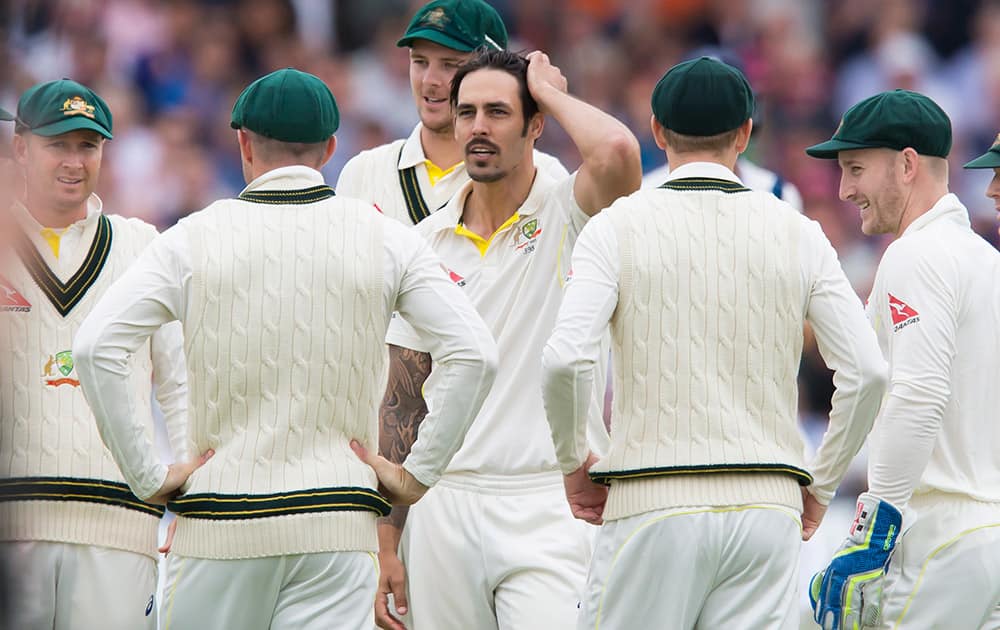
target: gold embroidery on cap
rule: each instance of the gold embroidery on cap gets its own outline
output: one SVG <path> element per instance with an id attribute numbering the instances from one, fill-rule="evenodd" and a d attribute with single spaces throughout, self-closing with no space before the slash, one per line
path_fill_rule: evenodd
<path id="1" fill-rule="evenodd" d="M 438 7 L 428 12 L 423 18 L 421 23 L 438 28 L 443 28 L 448 20 L 443 8 Z"/>
<path id="2" fill-rule="evenodd" d="M 62 110 L 65 116 L 79 115 L 83 115 L 89 118 L 94 119 L 95 106 L 88 104 L 81 96 L 75 96 L 63 102 Z"/>

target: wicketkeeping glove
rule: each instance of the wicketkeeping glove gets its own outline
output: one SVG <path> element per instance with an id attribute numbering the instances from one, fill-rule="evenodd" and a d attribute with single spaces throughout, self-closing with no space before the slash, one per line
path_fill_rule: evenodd
<path id="1" fill-rule="evenodd" d="M 889 561 L 901 529 L 902 514 L 895 507 L 864 492 L 858 499 L 857 512 L 849 536 L 835 554 L 827 569 L 813 576 L 810 589 L 810 597 L 815 619 L 824 630 L 853 630 L 876 625 L 880 622 L 882 584 Z"/>

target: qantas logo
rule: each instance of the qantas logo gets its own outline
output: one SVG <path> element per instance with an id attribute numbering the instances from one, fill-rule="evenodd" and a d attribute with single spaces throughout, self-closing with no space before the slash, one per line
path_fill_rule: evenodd
<path id="1" fill-rule="evenodd" d="M 919 313 L 913 308 L 901 300 L 890 293 L 888 297 L 890 312 L 894 328 L 894 333 L 909 325 L 920 321 Z"/>
<path id="2" fill-rule="evenodd" d="M 466 283 L 465 278 L 448 268 L 442 264 L 441 267 L 452 281 L 459 287 L 464 287 Z"/>
<path id="3" fill-rule="evenodd" d="M 31 305 L 4 277 L 0 276 L 0 312 L 30 312 Z"/>

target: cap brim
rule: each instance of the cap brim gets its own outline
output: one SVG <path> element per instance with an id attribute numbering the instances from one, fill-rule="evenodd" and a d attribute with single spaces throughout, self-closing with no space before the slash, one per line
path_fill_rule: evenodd
<path id="1" fill-rule="evenodd" d="M 834 139 L 805 148 L 805 152 L 812 157 L 823 159 L 836 159 L 840 151 L 874 148 L 879 148 L 875 145 L 859 143 L 835 139 Z"/>
<path id="2" fill-rule="evenodd" d="M 454 50 L 462 52 L 469 52 L 477 48 L 465 42 L 462 42 L 440 31 L 432 29 L 419 29 L 407 33 L 405 36 L 396 42 L 397 47 L 411 47 L 414 41 L 418 39 L 424 39 L 441 45 Z"/>
<path id="3" fill-rule="evenodd" d="M 991 149 L 991 150 L 967 163 L 962 168 L 969 169 L 1000 168 L 1000 150 L 995 151 Z"/>
<path id="4" fill-rule="evenodd" d="M 14 115 L 4 109 L 0 108 L 0 121 L 11 121 L 15 119 Z"/>
<path id="5" fill-rule="evenodd" d="M 53 124 L 31 129 L 31 133 L 36 135 L 50 137 L 77 130 L 86 129 L 92 130 L 98 133 L 107 139 L 112 139 L 113 135 L 103 127 L 93 120 L 84 116 L 77 116 L 61 120 Z"/>

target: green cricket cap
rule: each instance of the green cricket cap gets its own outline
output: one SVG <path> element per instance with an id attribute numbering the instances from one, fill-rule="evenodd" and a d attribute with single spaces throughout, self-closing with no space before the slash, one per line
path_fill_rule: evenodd
<path id="1" fill-rule="evenodd" d="M 14 115 L 0 107 L 0 121 L 10 121 L 14 120 Z"/>
<path id="2" fill-rule="evenodd" d="M 494 8 L 482 0 L 434 0 L 418 10 L 411 20 L 404 35 L 396 44 L 400 47 L 411 47 L 414 40 L 425 39 L 457 51 L 468 52 L 485 46 L 499 50 L 506 49 L 508 42 L 508 35 L 504 23 Z"/>
<path id="3" fill-rule="evenodd" d="M 249 85 L 237 98 L 231 114 L 231 127 L 235 129 L 244 128 L 266 137 L 285 142 L 298 143 L 318 143 L 329 139 L 339 127 L 339 111 L 334 97 L 324 82 L 316 76 L 291 68 L 285 68 L 261 77 Z"/>
<path id="4" fill-rule="evenodd" d="M 1000 168 L 1000 134 L 998 134 L 989 150 L 982 155 L 965 164 L 963 168 L 971 169 Z"/>
<path id="5" fill-rule="evenodd" d="M 657 121 L 665 128 L 680 134 L 695 136 L 711 136 L 735 129 L 752 117 L 755 105 L 754 95 L 746 78 L 738 69 L 710 57 L 703 56 L 674 65 L 662 77 L 653 90 L 651 101 L 652 111 Z"/>
<path id="6" fill-rule="evenodd" d="M 945 112 L 932 100 L 926 96 L 912 91 L 898 89 L 881 93 L 863 100 L 848 109 L 830 140 L 807 148 L 806 153 L 814 158 L 835 159 L 840 151 L 871 148 L 887 148 L 900 151 L 908 147 L 913 148 L 918 154 L 946 158 L 952 146 L 952 132 L 950 120 Z"/>
<path id="7" fill-rule="evenodd" d="M 93 130 L 108 139 L 112 139 L 112 115 L 105 101 L 87 87 L 69 79 L 62 79 L 34 85 L 23 93 L 18 102 L 16 120 L 33 134 L 43 136 L 54 136 L 81 129 Z"/>

